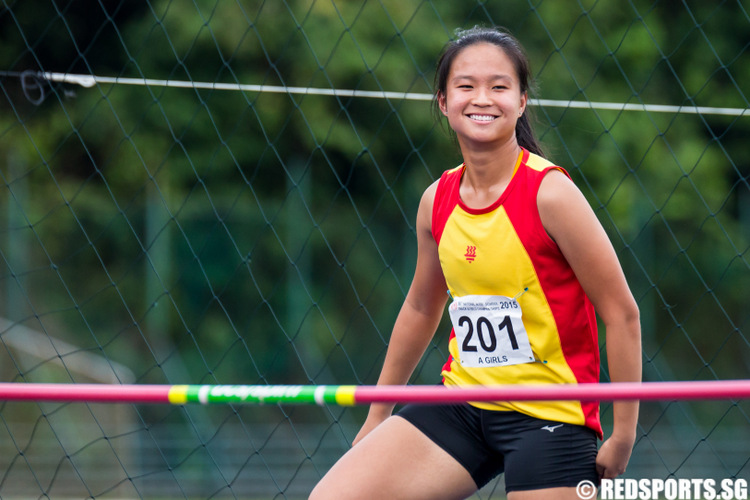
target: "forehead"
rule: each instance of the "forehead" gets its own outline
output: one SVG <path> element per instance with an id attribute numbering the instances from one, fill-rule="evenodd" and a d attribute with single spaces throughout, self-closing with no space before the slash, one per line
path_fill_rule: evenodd
<path id="1" fill-rule="evenodd" d="M 515 79 L 517 77 L 514 63 L 507 54 L 504 49 L 492 43 L 481 42 L 468 46 L 457 53 L 451 65 L 450 73 L 450 77 L 454 78 L 466 76 L 475 76 L 486 74 L 506 75 Z"/>

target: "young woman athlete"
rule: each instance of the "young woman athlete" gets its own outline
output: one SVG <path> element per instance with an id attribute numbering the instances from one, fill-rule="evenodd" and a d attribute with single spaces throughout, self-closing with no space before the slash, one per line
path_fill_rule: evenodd
<path id="1" fill-rule="evenodd" d="M 433 336 L 447 303 L 453 326 L 449 342 L 450 357 L 441 373 L 447 387 L 498 384 L 561 384 L 598 382 L 600 365 L 595 310 L 605 326 L 610 379 L 615 382 L 640 381 L 641 365 L 639 312 L 611 244 L 591 208 L 565 171 L 544 159 L 527 117 L 528 91 L 531 77 L 528 62 L 518 41 L 502 29 L 476 28 L 462 32 L 443 52 L 436 73 L 436 105 L 454 131 L 464 160 L 463 164 L 448 171 L 425 191 L 419 206 L 417 220 L 418 257 L 413 281 L 395 324 L 378 384 L 405 385 Z M 506 402 L 432 406 L 408 405 L 392 417 L 393 405 L 373 404 L 353 446 L 323 478 L 312 493 L 312 499 L 456 499 L 468 497 L 500 473 L 504 473 L 508 499 L 577 499 L 576 486 L 585 479 L 596 484 L 600 478 L 613 478 L 625 470 L 635 440 L 638 402 L 618 402 L 613 405 L 613 432 L 597 450 L 597 438 L 602 438 L 598 403 L 564 402 Z"/>

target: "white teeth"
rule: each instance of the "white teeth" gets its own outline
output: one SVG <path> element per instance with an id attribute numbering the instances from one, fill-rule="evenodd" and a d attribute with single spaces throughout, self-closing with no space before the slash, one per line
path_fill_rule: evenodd
<path id="1" fill-rule="evenodd" d="M 468 117 L 474 120 L 481 121 L 488 121 L 486 122 L 492 121 L 496 118 L 495 117 L 490 115 L 482 115 L 472 114 Z"/>

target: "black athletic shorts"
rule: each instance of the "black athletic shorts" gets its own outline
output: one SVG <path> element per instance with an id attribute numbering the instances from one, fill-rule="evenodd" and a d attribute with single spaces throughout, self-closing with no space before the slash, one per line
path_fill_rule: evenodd
<path id="1" fill-rule="evenodd" d="M 506 492 L 547 488 L 576 486 L 581 480 L 588 480 L 598 485 L 599 480 L 595 464 L 597 453 L 597 440 L 595 432 L 587 427 L 539 419 L 513 411 L 496 411 L 480 409 L 467 404 L 455 405 L 425 405 L 417 404 L 404 406 L 397 414 L 413 424 L 466 468 L 480 489 L 500 473 L 505 473 Z"/>

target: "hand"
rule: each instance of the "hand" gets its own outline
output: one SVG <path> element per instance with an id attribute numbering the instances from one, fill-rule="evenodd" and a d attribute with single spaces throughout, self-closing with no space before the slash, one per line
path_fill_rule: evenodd
<path id="1" fill-rule="evenodd" d="M 624 473 L 631 455 L 634 442 L 634 439 L 623 439 L 613 435 L 603 443 L 599 450 L 596 460 L 596 467 L 600 478 L 608 479 L 612 479 Z"/>

